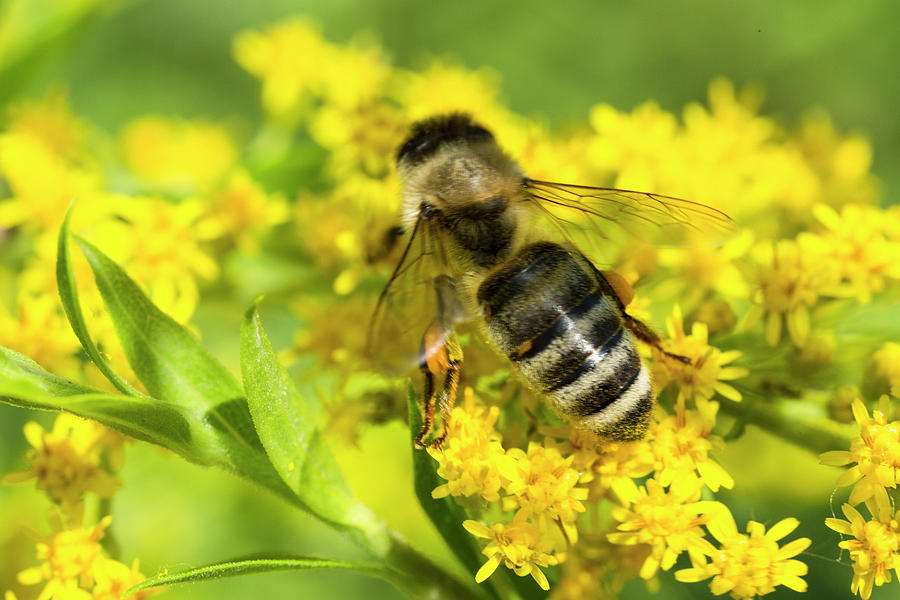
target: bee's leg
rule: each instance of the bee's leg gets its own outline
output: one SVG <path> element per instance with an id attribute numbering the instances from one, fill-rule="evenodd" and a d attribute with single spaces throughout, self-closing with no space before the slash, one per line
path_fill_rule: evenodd
<path id="1" fill-rule="evenodd" d="M 425 447 L 424 440 L 431 431 L 433 426 L 435 407 L 434 375 L 429 369 L 427 364 L 423 363 L 421 367 L 425 377 L 424 396 L 423 424 L 421 430 L 415 439 L 415 448 L 420 449 Z"/>
<path id="2" fill-rule="evenodd" d="M 462 351 L 455 334 L 452 333 L 444 339 L 444 350 L 446 351 L 447 363 L 446 373 L 440 398 L 439 405 L 442 423 L 442 433 L 430 443 L 430 447 L 439 448 L 448 434 L 452 410 L 455 404 L 458 387 L 463 356 Z"/>
<path id="3" fill-rule="evenodd" d="M 423 354 L 428 349 L 424 362 L 419 366 L 425 375 L 423 426 L 415 441 L 416 448 L 425 448 L 425 439 L 433 429 L 435 406 L 439 407 L 443 425 L 441 435 L 429 444 L 433 447 L 439 447 L 446 436 L 451 412 L 454 404 L 459 380 L 460 367 L 462 362 L 462 351 L 454 333 L 445 336 L 444 330 L 436 320 L 427 330 L 422 342 Z M 437 399 L 434 381 L 437 375 L 444 375 L 443 384 L 439 400 Z"/>
<path id="4" fill-rule="evenodd" d="M 685 364 L 691 364 L 690 358 L 666 351 L 662 346 L 662 341 L 658 334 L 648 326 L 642 322 L 632 317 L 623 311 L 622 315 L 625 327 L 631 331 L 638 339 L 655 348 L 667 357 L 677 360 Z"/>
<path id="5" fill-rule="evenodd" d="M 622 314 L 625 327 L 634 334 L 636 338 L 655 348 L 664 355 L 686 364 L 690 364 L 690 358 L 663 350 L 661 337 L 647 325 L 628 314 L 625 309 L 634 297 L 634 292 L 631 286 L 620 274 L 610 271 L 598 272 L 608 287 L 607 292 L 611 292 L 613 296 L 617 301 Z"/>

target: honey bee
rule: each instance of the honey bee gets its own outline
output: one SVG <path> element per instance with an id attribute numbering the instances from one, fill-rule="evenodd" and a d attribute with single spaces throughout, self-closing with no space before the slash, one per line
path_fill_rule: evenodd
<path id="1" fill-rule="evenodd" d="M 463 355 L 454 331 L 460 323 L 477 320 L 487 341 L 508 358 L 527 383 L 576 426 L 615 440 L 642 439 L 648 427 L 654 396 L 647 366 L 638 355 L 636 339 L 655 347 L 675 361 L 690 362 L 686 358 L 663 351 L 657 333 L 625 311 L 632 294 L 623 277 L 597 269 L 565 233 L 580 221 L 602 242 L 606 238 L 601 225 L 610 224 L 619 229 L 694 229 L 731 230 L 734 222 L 718 210 L 693 202 L 649 193 L 555 183 L 527 178 L 516 162 L 501 150 L 491 133 L 466 114 L 448 114 L 416 122 L 395 155 L 403 190 L 402 229 L 407 238 L 402 255 L 378 301 L 369 331 L 370 349 L 407 339 L 410 334 L 422 339 L 417 352 L 394 354 L 402 365 L 418 364 L 425 376 L 423 427 L 415 441 L 418 448 L 425 446 L 438 406 L 445 431 L 430 443 L 437 446 L 443 441 L 458 386 Z M 561 240 L 553 241 L 552 228 L 561 229 Z M 440 391 L 434 383 L 437 376 L 444 376 Z"/>

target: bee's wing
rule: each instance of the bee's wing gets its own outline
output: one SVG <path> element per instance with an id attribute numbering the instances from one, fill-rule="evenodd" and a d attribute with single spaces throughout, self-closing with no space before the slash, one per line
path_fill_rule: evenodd
<path id="1" fill-rule="evenodd" d="M 448 256 L 442 237 L 430 220 L 420 214 L 414 225 L 398 263 L 380 295 L 369 326 L 366 346 L 368 356 L 381 368 L 391 373 L 399 374 L 423 363 L 442 348 L 442 338 L 451 333 L 458 323 L 470 319 L 456 293 L 455 283 L 447 274 Z M 438 326 L 437 335 L 425 335 L 426 331 Z"/>
<path id="2" fill-rule="evenodd" d="M 540 206 L 539 214 L 545 217 L 568 238 L 584 235 L 589 242 L 606 241 L 615 242 L 624 235 L 651 244 L 669 246 L 717 245 L 734 236 L 737 231 L 736 223 L 722 211 L 699 203 L 658 194 L 619 189 L 594 187 L 535 180 L 526 178 L 523 183 L 527 195 Z"/>

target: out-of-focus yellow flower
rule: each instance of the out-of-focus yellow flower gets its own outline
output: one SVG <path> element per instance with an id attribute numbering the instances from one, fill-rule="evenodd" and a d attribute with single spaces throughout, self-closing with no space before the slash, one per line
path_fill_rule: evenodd
<path id="1" fill-rule="evenodd" d="M 114 258 L 119 258 L 130 276 L 144 286 L 151 299 L 164 311 L 180 322 L 187 322 L 196 307 L 199 292 L 196 278 L 211 280 L 218 276 L 219 266 L 200 245 L 200 233 L 196 228 L 205 210 L 203 204 L 194 200 L 186 200 L 176 204 L 155 198 L 125 198 L 116 207 L 116 212 L 124 221 L 110 224 L 104 231 L 98 231 L 94 239 L 95 243 Z"/>
<path id="2" fill-rule="evenodd" d="M 693 323 L 691 335 L 685 335 L 681 307 L 676 305 L 671 316 L 667 320 L 667 330 L 671 339 L 664 342 L 665 350 L 691 359 L 689 365 L 665 356 L 654 350 L 656 358 L 651 368 L 654 382 L 661 389 L 672 383 L 678 385 L 678 396 L 682 399 L 692 399 L 699 403 L 710 399 L 717 393 L 731 400 L 741 401 L 741 393 L 726 382 L 745 377 L 748 373 L 746 368 L 727 365 L 741 356 L 742 352 L 735 350 L 723 352 L 708 344 L 708 330 L 706 324 L 698 321 Z"/>
<path id="3" fill-rule="evenodd" d="M 80 364 L 76 356 L 81 346 L 61 312 L 58 299 L 49 294 L 32 295 L 28 294 L 19 294 L 17 315 L 8 314 L 3 303 L 0 303 L 0 345 L 22 353 L 52 372 L 69 377 L 75 377 Z"/>
<path id="4" fill-rule="evenodd" d="M 135 559 L 130 567 L 118 561 L 109 559 L 101 559 L 95 562 L 94 574 L 95 582 L 91 596 L 92 600 L 120 600 L 126 590 L 127 590 L 147 578 L 140 572 L 139 559 Z M 131 596 L 139 600 L 164 591 L 166 588 L 156 588 L 141 591 Z"/>
<path id="5" fill-rule="evenodd" d="M 472 71 L 456 66 L 444 61 L 436 60 L 422 74 L 396 70 L 396 80 L 391 88 L 395 96 L 406 109 L 409 119 L 414 120 L 445 113 L 461 111 L 477 115 L 480 122 L 484 122 L 496 127 L 495 121 L 502 120 L 507 116 L 497 103 L 499 88 L 499 76 L 488 68 Z"/>
<path id="6" fill-rule="evenodd" d="M 2 481 L 8 484 L 19 483 L 34 479 L 38 489 L 45 492 L 51 500 L 60 505 L 64 512 L 75 522 L 80 521 L 83 496 L 86 491 L 105 498 L 112 497 L 119 485 L 118 480 L 100 466 L 101 452 L 108 446 L 121 453 L 121 436 L 111 436 L 106 428 L 94 422 L 81 419 L 63 412 L 57 417 L 52 431 L 46 432 L 35 422 L 27 423 L 24 430 L 26 439 L 32 447 L 25 455 L 30 467 L 27 471 L 7 474 Z"/>
<path id="7" fill-rule="evenodd" d="M 488 501 L 496 502 L 500 501 L 500 491 L 504 484 L 503 474 L 513 471 L 512 459 L 506 455 L 501 443 L 501 437 L 493 427 L 500 413 L 496 406 L 488 408 L 476 405 L 472 388 L 466 388 L 463 406 L 457 407 L 452 411 L 446 438 L 440 449 L 429 448 L 428 453 L 439 462 L 438 474 L 448 482 L 433 489 L 432 496 L 437 499 L 448 495 L 465 497 L 479 495 Z"/>
<path id="8" fill-rule="evenodd" d="M 675 415 L 668 415 L 650 428 L 649 435 L 649 447 L 655 458 L 654 468 L 656 480 L 663 486 L 668 487 L 679 477 L 693 477 L 695 472 L 709 489 L 716 493 L 720 487 L 733 488 L 734 479 L 716 462 L 709 457 L 709 451 L 721 451 L 725 442 L 719 437 L 711 433 L 718 408 L 718 402 L 700 402 L 697 410 L 686 410 L 682 403 L 677 404 Z"/>
<path id="9" fill-rule="evenodd" d="M 75 588 L 91 588 L 94 581 L 94 571 L 98 562 L 102 560 L 102 548 L 99 542 L 112 519 L 109 515 L 90 528 L 64 530 L 54 535 L 48 540 L 37 544 L 37 558 L 45 562 L 40 566 L 27 569 L 18 574 L 18 581 L 24 585 L 34 585 L 44 581 L 48 581 L 41 594 L 41 598 L 68 597 L 64 594 Z"/>
<path id="10" fill-rule="evenodd" d="M 549 590 L 549 582 L 540 568 L 557 564 L 559 560 L 558 556 L 551 554 L 551 544 L 545 539 L 545 535 L 529 521 L 525 517 L 524 513 L 520 512 L 516 515 L 511 523 L 496 523 L 488 527 L 476 521 L 468 520 L 463 523 L 464 528 L 473 535 L 492 540 L 481 552 L 489 558 L 476 574 L 475 579 L 479 583 L 487 579 L 501 563 L 520 576 L 531 575 L 542 589 Z"/>
<path id="11" fill-rule="evenodd" d="M 868 600 L 874 586 L 880 586 L 892 580 L 890 570 L 900 568 L 900 513 L 893 515 L 889 504 L 866 503 L 874 517 L 867 522 L 858 511 L 849 504 L 844 503 L 841 508 L 847 519 L 826 518 L 825 525 L 843 535 L 851 536 L 855 539 L 841 541 L 838 546 L 849 551 L 854 573 L 851 585 L 851 593 L 858 593 L 863 600 Z"/>
<path id="12" fill-rule="evenodd" d="M 884 228 L 887 221 L 885 212 L 875 207 L 855 205 L 845 205 L 840 213 L 827 205 L 817 205 L 814 209 L 815 216 L 828 230 L 823 234 L 804 233 L 800 236 L 809 237 L 808 244 L 820 244 L 819 252 L 827 262 L 838 266 L 841 281 L 842 295 L 853 295 L 865 302 L 875 293 L 884 289 L 887 279 L 900 279 L 900 240 L 892 240 L 886 237 Z"/>
<path id="13" fill-rule="evenodd" d="M 895 488 L 900 480 L 900 421 L 887 422 L 890 411 L 890 399 L 885 395 L 880 398 L 878 408 L 870 417 L 867 409 L 859 398 L 855 399 L 852 404 L 854 417 L 860 429 L 860 435 L 852 440 L 849 451 L 829 451 L 820 455 L 820 463 L 838 467 L 852 463 L 857 463 L 840 476 L 836 484 L 839 487 L 854 485 L 848 501 L 850 505 L 854 506 L 873 498 L 877 505 L 890 505 L 886 488 Z"/>
<path id="14" fill-rule="evenodd" d="M 544 518 L 558 521 L 570 543 L 577 543 L 578 533 L 574 523 L 580 513 L 586 510 L 581 501 L 587 499 L 588 492 L 586 488 L 576 487 L 579 482 L 580 473 L 571 468 L 574 456 L 564 458 L 555 446 L 545 446 L 532 442 L 528 446 L 527 453 L 517 448 L 510 449 L 507 454 L 515 463 L 512 472 L 503 473 L 511 480 L 505 487 L 510 496 L 504 499 L 504 509 L 511 511 L 518 509 L 530 518 L 537 519 L 540 524 Z"/>
<path id="15" fill-rule="evenodd" d="M 37 543 L 37 558 L 45 562 L 39 566 L 26 569 L 18 574 L 18 581 L 24 585 L 35 585 L 47 581 L 38 598 L 46 599 L 87 600 L 118 600 L 126 590 L 146 578 L 140 573 L 137 559 L 130 567 L 104 556 L 100 541 L 112 518 L 108 516 L 92 527 L 81 529 L 69 529 L 58 532 L 46 541 Z M 141 600 L 161 590 L 141 591 L 134 596 Z"/>
<path id="16" fill-rule="evenodd" d="M 767 532 L 764 525 L 753 521 L 748 522 L 747 534 L 739 533 L 731 513 L 726 509 L 717 514 L 706 526 L 709 531 L 720 543 L 721 547 L 707 549 L 706 554 L 711 558 L 710 563 L 692 556 L 693 567 L 676 571 L 675 576 L 677 580 L 685 582 L 697 582 L 712 577 L 710 588 L 713 594 L 720 595 L 728 592 L 736 600 L 749 600 L 773 592 L 777 586 L 782 585 L 799 592 L 806 592 L 807 584 L 802 578 L 808 571 L 806 564 L 793 558 L 808 548 L 811 542 L 810 538 L 798 538 L 779 548 L 778 541 L 796 529 L 800 522 L 793 518 L 784 519 L 772 526 Z"/>
<path id="17" fill-rule="evenodd" d="M 318 29 L 309 21 L 302 19 L 289 19 L 268 27 L 265 31 L 246 30 L 235 36 L 232 50 L 236 61 L 246 70 L 262 81 L 262 103 L 264 108 L 273 115 L 282 116 L 297 109 L 306 94 L 313 90 L 322 91 L 323 68 L 329 55 L 329 49 Z"/>
<path id="18" fill-rule="evenodd" d="M 768 313 L 765 325 L 765 339 L 770 346 L 775 346 L 781 338 L 782 325 L 785 320 L 791 339 L 797 346 L 802 346 L 810 330 L 809 308 L 815 304 L 820 295 L 834 290 L 839 278 L 839 271 L 836 263 L 827 259 L 818 245 L 809 243 L 812 238 L 801 238 L 796 241 L 782 240 L 773 244 L 763 244 L 754 249 L 758 266 L 755 277 L 757 289 L 753 297 L 755 304 L 748 313 L 745 324 L 748 329 L 754 326 L 764 314 Z"/>
<path id="19" fill-rule="evenodd" d="M 713 291 L 725 296 L 735 298 L 746 298 L 749 294 L 749 287 L 744 277 L 736 265 L 736 261 L 749 251 L 754 237 L 751 231 L 745 229 L 741 234 L 727 241 L 720 247 L 711 247 L 701 244 L 684 248 L 664 248 L 660 250 L 659 261 L 661 265 L 674 269 L 679 275 L 668 280 L 681 288 L 682 303 L 693 304 L 695 300 L 702 299 L 708 292 Z M 659 293 L 665 294 L 665 290 L 658 290 Z"/>
<path id="20" fill-rule="evenodd" d="M 199 239 L 214 239 L 226 237 L 234 241 L 238 248 L 247 251 L 257 250 L 256 236 L 266 231 L 275 225 L 285 222 L 289 217 L 289 208 L 285 199 L 279 194 L 268 195 L 260 186 L 245 170 L 238 170 L 231 174 L 223 188 L 212 194 L 212 200 L 206 209 L 206 216 L 196 225 Z"/>
<path id="21" fill-rule="evenodd" d="M 674 481 L 667 491 L 655 478 L 648 479 L 644 485 L 636 488 L 631 495 L 621 498 L 623 505 L 612 507 L 612 515 L 618 522 L 618 532 L 609 534 L 608 538 L 612 543 L 625 545 L 650 544 L 651 552 L 641 567 L 640 576 L 645 579 L 653 577 L 659 569 L 669 570 L 682 552 L 686 551 L 692 556 L 699 556 L 709 545 L 704 539 L 704 533 L 700 526 L 706 523 L 719 511 L 728 510 L 722 503 L 711 501 L 700 501 L 701 482 L 696 478 L 687 476 Z"/>
<path id="22" fill-rule="evenodd" d="M 40 233 L 50 231 L 55 235 L 70 204 L 77 198 L 85 208 L 79 218 L 85 219 L 94 212 L 106 208 L 105 203 L 94 201 L 100 194 L 100 179 L 96 174 L 67 164 L 62 158 L 55 154 L 39 139 L 29 134 L 19 132 L 0 135 L 0 176 L 5 177 L 13 197 L 0 200 L 0 227 L 9 228 L 20 226 L 28 231 Z"/>
<path id="23" fill-rule="evenodd" d="M 816 195 L 818 200 L 835 207 L 847 204 L 874 204 L 876 196 L 876 185 L 870 170 L 872 159 L 872 149 L 870 143 L 860 135 L 841 136 L 835 130 L 831 119 L 827 112 L 819 109 L 809 111 L 804 117 L 802 124 L 794 139 L 808 163 L 814 170 L 822 181 L 820 193 Z"/>
<path id="24" fill-rule="evenodd" d="M 315 112 L 309 125 L 310 133 L 315 141 L 329 150 L 329 163 L 333 176 L 339 180 L 346 177 L 359 177 L 360 173 L 373 177 L 384 177 L 393 172 L 395 153 L 406 132 L 407 125 L 398 108 L 385 103 L 371 103 L 346 108 L 327 104 Z"/>
<path id="25" fill-rule="evenodd" d="M 9 110 L 8 131 L 22 133 L 40 141 L 52 154 L 65 159 L 80 161 L 84 161 L 83 144 L 86 133 L 86 127 L 71 111 L 68 104 L 67 92 L 62 87 L 56 86 L 50 88 L 42 99 L 35 101 L 26 101 L 13 106 Z"/>
<path id="26" fill-rule="evenodd" d="M 195 193 L 206 190 L 218 182 L 233 165 L 237 157 L 237 152 L 227 130 L 219 124 L 200 120 L 177 120 L 159 116 L 144 116 L 128 123 L 122 132 L 121 143 L 126 163 L 139 180 L 154 189 L 181 194 Z"/>

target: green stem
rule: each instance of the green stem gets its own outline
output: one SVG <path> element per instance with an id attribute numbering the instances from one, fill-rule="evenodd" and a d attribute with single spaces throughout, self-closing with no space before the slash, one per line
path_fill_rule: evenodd
<path id="1" fill-rule="evenodd" d="M 386 561 L 395 575 L 393 583 L 411 598 L 427 598 L 437 600 L 483 600 L 487 595 L 473 584 L 467 584 L 432 562 L 395 534 L 392 538 Z"/>
<path id="2" fill-rule="evenodd" d="M 763 403 L 746 400 L 742 402 L 735 402 L 725 399 L 719 399 L 722 412 L 756 426 L 772 434 L 817 454 L 832 450 L 840 450 L 849 448 L 851 436 L 841 430 L 837 424 L 823 420 L 812 420 L 790 409 L 803 401 L 787 400 L 774 400 L 770 403 Z"/>

